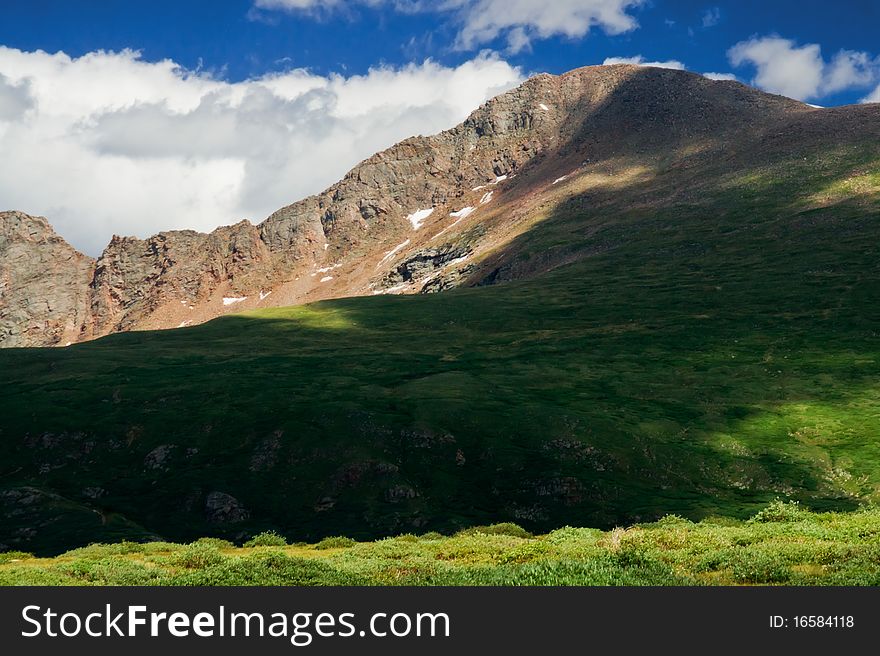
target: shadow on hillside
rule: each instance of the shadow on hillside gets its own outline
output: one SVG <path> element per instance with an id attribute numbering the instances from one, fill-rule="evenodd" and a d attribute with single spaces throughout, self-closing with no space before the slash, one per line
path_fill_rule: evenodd
<path id="1" fill-rule="evenodd" d="M 590 190 L 562 202 L 538 228 L 519 236 L 475 273 L 469 283 L 495 283 L 426 296 L 353 298 L 222 318 L 191 329 L 119 334 L 68 349 L 0 350 L 4 384 L 0 390 L 0 485 L 39 485 L 73 499 L 97 493 L 88 503 L 168 537 L 188 540 L 208 533 L 232 536 L 274 527 L 303 540 L 338 533 L 364 538 L 511 520 L 541 531 L 566 524 L 607 527 L 674 513 L 696 518 L 714 514 L 746 515 L 776 496 L 792 496 L 818 507 L 852 509 L 859 494 L 876 489 L 880 467 L 871 437 L 877 435 L 880 275 L 870 247 L 880 238 L 876 213 L 847 199 L 832 199 L 819 208 L 802 199 L 852 171 L 851 154 L 817 169 L 803 158 L 831 140 L 839 150 L 864 138 L 829 131 L 795 151 L 779 125 L 730 150 L 712 129 L 719 117 L 709 117 L 695 129 L 680 122 L 671 139 L 659 140 L 653 127 L 617 135 L 600 132 L 625 112 L 645 90 L 640 81 L 663 73 L 638 73 L 592 114 L 560 155 L 560 166 L 591 156 L 654 163 L 653 174 L 611 188 Z M 205 504 L 212 493 L 223 493 L 247 510 L 247 518 L 228 523 L 209 521 Z M 527 166 L 505 191 L 506 203 L 549 183 Z M 648 107 L 660 124 L 679 112 L 672 96 Z M 775 180 L 750 175 L 757 170 L 788 171 Z M 222 497 L 233 516 L 237 506 Z"/>
<path id="2" fill-rule="evenodd" d="M 562 176 L 591 176 L 600 181 L 558 205 L 545 220 L 495 250 L 468 275 L 466 285 L 491 284 L 504 280 L 505 267 L 531 250 L 542 250 L 538 258 L 507 277 L 528 277 L 607 249 L 613 242 L 574 247 L 571 243 L 607 224 L 616 215 L 684 206 L 716 212 L 749 199 L 757 212 L 804 210 L 805 199 L 858 171 L 858 166 L 880 158 L 880 107 L 856 106 L 816 111 L 794 100 L 768 95 L 738 83 L 709 81 L 702 76 L 654 68 L 644 68 L 629 72 L 602 101 L 592 104 L 587 100 L 569 112 L 584 117 L 581 125 L 565 138 L 557 150 L 543 152 L 523 167 L 517 178 L 506 184 L 501 201 L 511 209 L 550 190 Z M 571 223 L 570 217 L 573 212 L 587 213 L 590 222 Z M 556 252 L 547 257 L 548 236 L 557 226 L 556 244 L 549 244 Z M 832 205 L 841 200 L 812 198 L 815 205 Z M 775 206 L 761 205 L 759 189 Z"/>

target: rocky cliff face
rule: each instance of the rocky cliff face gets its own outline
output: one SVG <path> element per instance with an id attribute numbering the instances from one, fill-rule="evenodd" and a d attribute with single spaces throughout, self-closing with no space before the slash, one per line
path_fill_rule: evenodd
<path id="1" fill-rule="evenodd" d="M 20 212 L 1 212 L 0 217 L 0 345 L 7 347 L 62 344 L 79 339 L 82 327 L 89 317 L 89 285 L 94 267 L 94 260 L 79 253 L 57 235 L 44 218 L 29 216 Z"/>
<path id="2" fill-rule="evenodd" d="M 478 261 L 524 228 L 523 205 L 540 214 L 542 203 L 534 193 L 573 174 L 611 170 L 624 156 L 651 160 L 690 155 L 738 131 L 771 125 L 789 115 L 810 111 L 804 104 L 731 83 L 711 81 L 691 73 L 627 66 L 587 67 L 562 76 L 540 75 L 484 104 L 459 126 L 435 136 L 410 138 L 364 161 L 328 190 L 278 210 L 257 227 L 246 221 L 205 234 L 189 231 L 163 232 L 146 240 L 115 236 L 96 263 L 72 249 L 42 220 L 14 212 L 0 215 L 0 253 L 4 254 L 0 292 L 0 346 L 54 346 L 123 330 L 183 327 L 242 309 L 299 303 L 346 295 L 432 291 L 479 282 Z"/>

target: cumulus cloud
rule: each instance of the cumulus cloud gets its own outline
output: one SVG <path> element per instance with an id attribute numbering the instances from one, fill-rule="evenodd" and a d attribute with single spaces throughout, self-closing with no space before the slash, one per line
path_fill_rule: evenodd
<path id="1" fill-rule="evenodd" d="M 728 57 L 733 66 L 752 65 L 758 70 L 753 83 L 762 89 L 801 100 L 821 97 L 845 90 L 868 87 L 880 78 L 880 60 L 871 57 L 868 53 L 843 50 L 839 52 L 829 62 L 823 58 L 820 45 L 816 44 L 797 45 L 794 41 L 777 36 L 767 36 L 740 42 L 728 51 Z"/>
<path id="2" fill-rule="evenodd" d="M 608 34 L 621 34 L 635 29 L 639 24 L 629 11 L 642 5 L 644 0 L 555 0 L 551 2 L 535 2 L 531 0 L 475 0 L 462 3 L 462 28 L 457 39 L 458 47 L 467 50 L 492 41 L 500 36 L 508 38 L 508 51 L 517 51 L 526 47 L 534 38 L 544 39 L 554 36 L 577 38 L 583 37 L 594 27 L 600 28 Z"/>
<path id="3" fill-rule="evenodd" d="M 826 67 L 824 73 L 824 92 L 827 94 L 851 88 L 862 88 L 872 85 L 880 76 L 880 59 L 872 59 L 868 53 L 845 50 L 841 50 Z"/>
<path id="4" fill-rule="evenodd" d="M 536 2 L 532 0 L 438 0 L 434 2 L 423 0 L 355 0 L 345 3 L 340 0 L 255 0 L 254 7 L 258 9 L 309 12 L 324 10 L 344 9 L 354 4 L 374 7 L 387 6 L 399 11 L 410 13 L 429 11 L 452 14 L 460 28 L 454 45 L 460 50 L 473 50 L 500 37 L 506 39 L 508 52 L 515 53 L 529 48 L 533 40 L 559 36 L 578 38 L 585 36 L 594 28 L 599 28 L 610 34 L 621 34 L 637 28 L 639 24 L 631 11 L 645 4 L 646 0 L 554 0 L 550 2 Z"/>
<path id="5" fill-rule="evenodd" d="M 734 75 L 729 73 L 707 72 L 703 73 L 704 77 L 712 80 L 721 81 L 736 81 L 737 77 Z"/>
<path id="6" fill-rule="evenodd" d="M 676 60 L 654 61 L 648 61 L 642 54 L 630 57 L 608 57 L 603 61 L 603 65 L 627 64 L 650 67 L 666 68 L 676 70 L 687 70 L 686 66 L 681 62 Z M 714 80 L 738 80 L 734 74 L 709 72 L 701 74 L 706 78 Z"/>
<path id="7" fill-rule="evenodd" d="M 658 61 L 648 61 L 641 55 L 630 57 L 611 57 L 607 58 L 603 61 L 603 65 L 628 64 L 651 67 L 665 68 L 677 70 L 685 70 L 685 65 L 681 62 L 676 60 Z"/>
<path id="8" fill-rule="evenodd" d="M 29 109 L 33 106 L 33 101 L 30 94 L 29 84 L 25 81 L 15 85 L 11 84 L 9 80 L 0 73 L 0 121 L 11 121 L 19 118 Z"/>
<path id="9" fill-rule="evenodd" d="M 77 247 L 95 255 L 114 233 L 147 236 L 160 230 L 180 228 L 207 230 L 244 217 L 257 222 L 279 207 L 326 188 L 360 160 L 413 134 L 431 134 L 454 125 L 485 100 L 522 82 L 523 72 L 495 56 L 481 55 L 457 67 L 444 67 L 430 60 L 398 68 L 378 67 L 361 76 L 318 76 L 301 69 L 232 83 L 182 69 L 172 61 L 145 62 L 136 51 L 94 52 L 79 58 L 0 47 L 0 206 L 48 216 L 57 230 Z"/>

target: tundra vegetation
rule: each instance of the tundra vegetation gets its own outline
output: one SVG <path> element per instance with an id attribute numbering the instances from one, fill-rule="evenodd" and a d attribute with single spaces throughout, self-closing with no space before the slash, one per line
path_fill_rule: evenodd
<path id="1" fill-rule="evenodd" d="M 233 585 L 457 585 L 474 586 L 497 585 L 770 585 L 880 585 L 880 511 L 872 507 L 849 513 L 812 513 L 796 504 L 775 501 L 746 521 L 712 516 L 696 523 L 671 514 L 653 523 L 609 530 L 566 527 L 536 537 L 512 523 L 470 528 L 448 537 L 434 532 L 421 535 L 406 534 L 371 542 L 359 542 L 341 537 L 327 538 L 315 544 L 288 544 L 277 534 L 258 536 L 239 548 L 227 541 L 207 538 L 183 545 L 164 542 L 101 544 L 75 549 L 53 558 L 37 558 L 22 552 L 0 554 L 0 585 Z"/>

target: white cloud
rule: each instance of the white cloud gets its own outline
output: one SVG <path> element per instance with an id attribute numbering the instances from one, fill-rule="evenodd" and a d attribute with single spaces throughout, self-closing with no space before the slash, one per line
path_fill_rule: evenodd
<path id="1" fill-rule="evenodd" d="M 376 68 L 361 76 L 318 76 L 299 69 L 234 84 L 184 70 L 171 61 L 144 62 L 136 52 L 94 52 L 74 60 L 63 53 L 26 52 L 0 46 L 0 100 L 0 207 L 45 215 L 72 244 L 92 254 L 99 252 L 113 233 L 147 236 L 160 230 L 182 228 L 208 230 L 244 217 L 258 221 L 279 207 L 326 188 L 360 160 L 413 134 L 430 134 L 457 124 L 483 101 L 522 82 L 522 72 L 494 56 L 482 55 L 452 69 L 430 61 L 398 68 Z"/>
<path id="2" fill-rule="evenodd" d="M 707 72 L 702 75 L 709 79 L 719 81 L 735 81 L 738 79 L 735 75 L 728 73 Z"/>
<path id="3" fill-rule="evenodd" d="M 554 36 L 577 38 L 585 36 L 593 27 L 600 28 L 608 34 L 621 34 L 638 28 L 638 22 L 629 12 L 643 4 L 643 0 L 554 0 L 550 2 L 536 2 L 532 0 L 471 0 L 462 2 L 462 17 L 463 25 L 457 39 L 457 46 L 463 49 L 472 49 L 502 36 L 507 37 L 509 50 L 521 49 L 530 41 L 537 38 L 544 39 Z"/>
<path id="4" fill-rule="evenodd" d="M 803 99 L 817 96 L 822 83 L 824 65 L 819 44 L 809 44 L 798 48 L 793 41 L 777 37 L 763 37 L 741 42 L 729 50 L 728 57 L 733 66 L 741 66 L 749 62 L 757 67 L 757 73 L 754 79 L 755 84 L 765 90 L 799 99 Z"/>
<path id="5" fill-rule="evenodd" d="M 850 88 L 862 88 L 872 85 L 880 76 L 880 61 L 872 59 L 867 53 L 845 50 L 841 50 L 826 67 L 825 71 L 824 88 L 824 93 L 832 93 Z"/>
<path id="6" fill-rule="evenodd" d="M 26 81 L 14 85 L 8 81 L 6 77 L 0 74 L 0 121 L 10 121 L 20 118 L 29 109 L 33 106 L 33 102 L 31 98 L 29 85 Z"/>
<path id="7" fill-rule="evenodd" d="M 637 28 L 638 24 L 631 11 L 645 4 L 645 0 L 555 0 L 544 2 L 532 0 L 438 0 L 434 2 L 423 0 L 351 0 L 347 3 L 337 0 L 255 0 L 254 7 L 258 9 L 296 11 L 313 13 L 318 10 L 343 10 L 355 4 L 377 7 L 385 5 L 402 12 L 454 12 L 454 20 L 461 26 L 456 41 L 456 48 L 464 50 L 473 50 L 500 37 L 506 39 L 509 52 L 517 52 L 529 48 L 533 40 L 559 36 L 578 38 L 585 36 L 594 28 L 599 28 L 610 34 L 621 34 Z"/>
<path id="8" fill-rule="evenodd" d="M 686 66 L 681 62 L 677 60 L 653 61 L 648 61 L 641 55 L 629 57 L 611 57 L 607 58 L 603 61 L 603 65 L 628 64 L 651 67 L 666 68 L 676 70 L 687 70 Z M 712 80 L 738 80 L 735 75 L 727 73 L 708 72 L 701 74 L 705 77 Z"/>
<path id="9" fill-rule="evenodd" d="M 603 65 L 628 64 L 651 67 L 666 68 L 676 70 L 687 70 L 685 65 L 681 62 L 676 60 L 656 61 L 648 61 L 641 55 L 630 57 L 611 57 L 607 58 L 603 61 Z M 701 74 L 706 78 L 714 80 L 737 80 L 735 75 L 727 73 L 721 73 L 709 72 Z"/>
<path id="10" fill-rule="evenodd" d="M 705 28 L 710 28 L 720 24 L 721 16 L 720 8 L 714 7 L 704 11 L 702 15 L 702 26 Z"/>
<path id="11" fill-rule="evenodd" d="M 658 61 L 648 61 L 641 55 L 630 57 L 611 57 L 607 58 L 603 61 L 603 65 L 625 64 L 629 64 L 641 66 L 652 67 L 665 68 L 677 70 L 685 70 L 685 65 L 681 62 L 676 60 Z"/>
<path id="12" fill-rule="evenodd" d="M 306 9 L 321 7 L 334 7 L 340 4 L 340 0 L 255 0 L 255 6 L 267 9 L 287 9 L 291 10 Z"/>
<path id="13" fill-rule="evenodd" d="M 740 42 L 728 51 L 729 61 L 735 66 L 751 64 L 758 70 L 753 82 L 762 89 L 801 100 L 824 97 L 829 94 L 851 89 L 867 87 L 880 78 L 880 61 L 874 59 L 867 53 L 842 50 L 829 62 L 824 59 L 819 44 L 797 45 L 794 41 L 777 36 L 768 36 Z"/>

